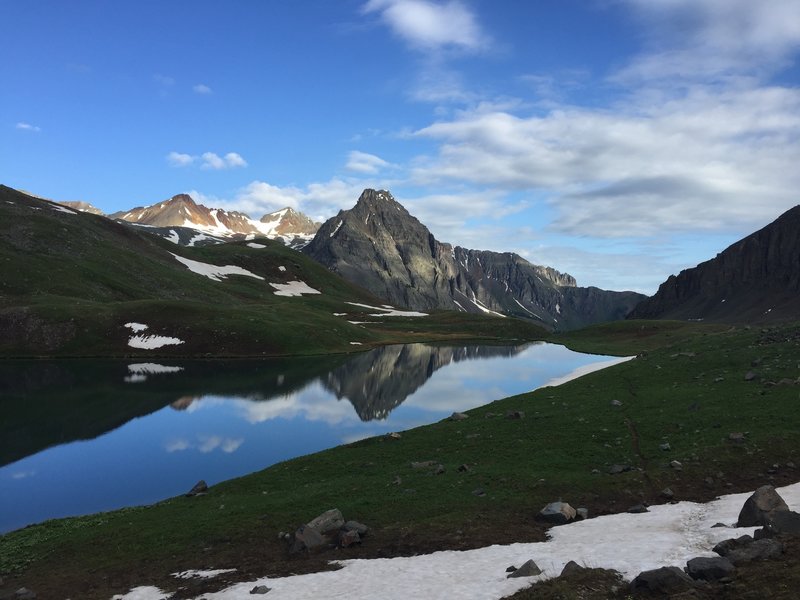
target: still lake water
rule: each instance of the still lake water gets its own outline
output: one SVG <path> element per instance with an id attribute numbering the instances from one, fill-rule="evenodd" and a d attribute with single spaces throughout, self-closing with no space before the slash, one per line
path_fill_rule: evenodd
<path id="1" fill-rule="evenodd" d="M 551 385 L 577 371 L 619 361 L 610 357 L 580 354 L 555 345 L 536 343 L 515 346 L 444 346 L 420 344 L 389 346 L 356 355 L 250 361 L 160 361 L 155 363 L 109 361 L 0 361 L 0 533 L 50 518 L 103 511 L 131 505 L 147 504 L 188 491 L 201 478 L 212 484 L 261 469 L 287 459 L 364 438 L 428 424 L 500 398 Z"/>

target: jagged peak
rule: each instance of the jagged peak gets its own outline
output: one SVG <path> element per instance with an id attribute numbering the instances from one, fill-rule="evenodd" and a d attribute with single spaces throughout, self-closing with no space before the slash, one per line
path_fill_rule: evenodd
<path id="1" fill-rule="evenodd" d="M 180 193 L 173 196 L 168 200 L 166 202 L 180 203 L 184 203 L 192 205 L 197 206 L 197 204 L 192 197 L 188 194 L 184 193 Z"/>

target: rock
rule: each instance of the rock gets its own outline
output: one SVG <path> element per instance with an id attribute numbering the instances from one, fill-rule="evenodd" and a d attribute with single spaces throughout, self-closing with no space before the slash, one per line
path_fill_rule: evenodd
<path id="1" fill-rule="evenodd" d="M 783 546 L 779 541 L 769 538 L 764 538 L 734 549 L 729 552 L 726 557 L 729 561 L 735 565 L 756 560 L 763 560 L 778 557 L 783 553 Z"/>
<path id="2" fill-rule="evenodd" d="M 449 420 L 454 421 L 459 421 L 464 420 L 469 418 L 469 415 L 459 412 L 453 412 L 451 416 L 450 415 Z"/>
<path id="3" fill-rule="evenodd" d="M 28 588 L 23 587 L 16 590 L 14 596 L 14 600 L 34 600 L 37 598 L 37 594 Z"/>
<path id="4" fill-rule="evenodd" d="M 506 571 L 507 573 L 511 573 L 517 570 L 517 567 L 512 565 L 508 567 L 507 567 Z"/>
<path id="5" fill-rule="evenodd" d="M 193 487 L 185 496 L 187 497 L 191 497 L 199 495 L 203 495 L 207 493 L 208 487 L 204 480 L 199 480 Z"/>
<path id="6" fill-rule="evenodd" d="M 730 432 L 728 438 L 729 441 L 736 444 L 741 444 L 745 442 L 745 434 L 741 432 Z"/>
<path id="7" fill-rule="evenodd" d="M 483 497 L 486 496 L 486 491 L 482 488 L 477 488 L 471 492 L 473 496 L 474 495 L 479 497 Z"/>
<path id="8" fill-rule="evenodd" d="M 302 525 L 295 531 L 291 545 L 289 550 L 290 554 L 294 554 L 302 552 L 307 552 L 323 545 L 327 542 L 320 532 L 312 527 L 306 525 Z"/>
<path id="9" fill-rule="evenodd" d="M 757 529 L 753 532 L 753 536 L 754 540 L 758 540 L 768 538 L 774 535 L 765 527 Z"/>
<path id="10" fill-rule="evenodd" d="M 565 565 L 560 574 L 560 577 L 563 577 L 583 572 L 587 569 L 576 562 L 571 560 Z"/>
<path id="11" fill-rule="evenodd" d="M 362 537 L 366 536 L 369 530 L 367 526 L 363 524 L 353 520 L 349 520 L 342 526 L 342 530 L 349 531 L 355 531 Z"/>
<path id="12" fill-rule="evenodd" d="M 727 557 L 728 554 L 735 549 L 742 547 L 751 543 L 754 541 L 753 537 L 749 535 L 745 535 L 738 538 L 732 538 L 724 540 L 715 545 L 712 550 L 716 553 L 722 556 Z"/>
<path id="13" fill-rule="evenodd" d="M 527 577 L 535 576 L 541 574 L 541 570 L 536 564 L 533 560 L 528 560 L 519 568 L 512 572 L 507 576 L 508 578 Z"/>
<path id="14" fill-rule="evenodd" d="M 589 511 L 586 507 L 581 507 L 576 509 L 576 519 L 579 520 L 585 520 L 589 518 Z"/>
<path id="15" fill-rule="evenodd" d="M 567 523 L 575 519 L 577 512 L 568 503 L 557 501 L 547 505 L 537 514 L 536 519 L 551 523 L 558 525 Z"/>
<path id="16" fill-rule="evenodd" d="M 307 526 L 312 528 L 323 534 L 332 531 L 340 529 L 345 522 L 342 513 L 337 509 L 331 509 L 318 516 L 307 524 Z"/>
<path id="17" fill-rule="evenodd" d="M 724 577 L 729 577 L 735 569 L 734 565 L 725 557 L 698 557 L 689 560 L 687 563 L 686 572 L 692 579 L 698 580 L 713 581 L 718 580 Z"/>
<path id="18" fill-rule="evenodd" d="M 642 504 L 638 504 L 631 507 L 627 510 L 628 513 L 637 514 L 642 513 L 649 512 L 647 508 L 647 507 Z"/>
<path id="19" fill-rule="evenodd" d="M 670 467 L 675 470 L 682 470 L 682 463 L 676 460 L 672 460 L 669 464 Z"/>
<path id="20" fill-rule="evenodd" d="M 758 378 L 758 376 L 755 372 L 751 371 L 748 371 L 744 376 L 745 381 L 752 381 Z"/>
<path id="21" fill-rule="evenodd" d="M 400 433 L 396 432 L 391 432 L 387 434 L 386 433 L 386 438 L 392 440 L 398 440 L 402 437 Z"/>
<path id="22" fill-rule="evenodd" d="M 522 411 L 509 411 L 505 414 L 507 419 L 515 420 L 524 418 L 524 414 L 526 414 Z"/>
<path id="23" fill-rule="evenodd" d="M 655 594 L 662 594 L 667 595 L 687 591 L 695 586 L 694 580 L 678 567 L 670 566 L 641 572 L 631 583 L 631 587 L 634 591 L 641 590 L 645 590 Z"/>
<path id="24" fill-rule="evenodd" d="M 438 464 L 434 472 L 436 475 L 440 475 L 445 473 L 446 471 L 445 467 L 441 464 Z"/>
<path id="25" fill-rule="evenodd" d="M 265 585 L 259 585 L 257 586 L 256 586 L 250 590 L 250 594 L 255 594 L 262 595 L 267 593 L 272 589 L 270 588 L 269 588 Z"/>
<path id="26" fill-rule="evenodd" d="M 344 548 L 348 547 L 352 545 L 361 543 L 361 537 L 356 530 L 344 530 L 344 529 L 339 532 L 337 541 L 340 548 Z"/>
<path id="27" fill-rule="evenodd" d="M 470 467 L 466 464 L 462 464 L 456 469 L 460 472 L 468 472 L 470 471 Z"/>
<path id="28" fill-rule="evenodd" d="M 711 528 L 726 528 L 729 526 L 725 524 L 720 522 L 718 522 L 711 526 Z"/>
<path id="29" fill-rule="evenodd" d="M 671 445 L 667 442 L 666 442 L 659 445 L 659 449 L 662 451 L 670 451 L 671 449 Z"/>
<path id="30" fill-rule="evenodd" d="M 608 473 L 613 475 L 618 474 L 632 470 L 632 467 L 629 465 L 617 464 L 613 464 L 608 468 Z"/>
<path id="31" fill-rule="evenodd" d="M 668 487 L 663 489 L 660 493 L 661 497 L 667 500 L 672 500 L 674 497 L 674 492 Z"/>
<path id="32" fill-rule="evenodd" d="M 429 460 L 430 461 L 425 461 L 411 462 L 411 467 L 414 469 L 429 469 L 435 467 L 439 464 L 435 461 Z"/>
<path id="33" fill-rule="evenodd" d="M 776 511 L 768 519 L 766 527 L 770 533 L 783 534 L 790 534 L 795 535 L 800 534 L 800 514 L 793 511 Z"/>
<path id="34" fill-rule="evenodd" d="M 623 403 L 620 401 L 616 399 L 612 399 L 610 404 L 612 405 L 610 406 L 618 407 L 622 406 Z"/>
<path id="35" fill-rule="evenodd" d="M 790 510 L 785 502 L 775 490 L 773 486 L 766 485 L 759 488 L 748 498 L 740 512 L 736 525 L 740 527 L 759 526 L 767 525 L 770 517 L 776 512 Z"/>
<path id="36" fill-rule="evenodd" d="M 401 485 L 402 481 L 401 477 L 398 475 L 396 475 L 393 479 L 392 484 L 395 485 Z"/>

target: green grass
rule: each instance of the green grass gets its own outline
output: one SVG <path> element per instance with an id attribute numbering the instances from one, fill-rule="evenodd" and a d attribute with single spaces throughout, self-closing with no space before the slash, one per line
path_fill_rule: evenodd
<path id="1" fill-rule="evenodd" d="M 281 552 L 275 533 L 288 531 L 334 505 L 348 517 L 368 523 L 383 544 L 412 537 L 419 543 L 459 546 L 455 530 L 494 535 L 497 542 L 536 534 L 525 525 L 544 504 L 557 498 L 588 507 L 592 513 L 624 509 L 642 499 L 655 500 L 663 487 L 670 486 L 679 499 L 707 497 L 768 481 L 767 469 L 775 462 L 797 461 L 796 450 L 800 441 L 800 387 L 786 382 L 800 376 L 800 328 L 794 325 L 768 331 L 634 322 L 614 329 L 619 336 L 608 345 L 622 354 L 646 351 L 640 358 L 562 385 L 506 399 L 469 411 L 470 419 L 458 422 L 444 421 L 405 432 L 399 440 L 372 438 L 282 463 L 260 472 L 214 486 L 208 496 L 190 499 L 178 497 L 150 507 L 48 522 L 0 537 L 0 570 L 35 578 L 56 573 L 114 570 L 135 563 L 145 574 L 168 568 L 195 568 L 209 563 L 222 568 L 238 551 L 260 543 L 276 556 Z M 411 467 L 411 461 L 435 460 L 447 469 L 441 476 Z M 569 337 L 602 350 L 595 328 Z M 637 468 L 621 475 L 608 475 L 607 468 L 620 462 Z M 744 445 L 729 442 L 729 432 L 747 432 Z M 504 418 L 511 409 L 526 412 L 522 420 Z M 751 369 L 759 373 L 757 381 L 745 381 L 744 374 Z M 631 332 L 656 330 L 643 341 Z M 669 468 L 672 459 L 683 462 L 682 472 Z M 472 494 L 479 486 L 487 492 L 484 498 Z M 664 441 L 672 446 L 668 453 L 658 448 Z M 469 472 L 458 472 L 460 464 L 468 464 Z"/>

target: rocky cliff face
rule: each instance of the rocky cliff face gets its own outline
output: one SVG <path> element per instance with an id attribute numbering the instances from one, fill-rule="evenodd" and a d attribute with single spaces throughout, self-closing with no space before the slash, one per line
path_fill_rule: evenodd
<path id="1" fill-rule="evenodd" d="M 662 284 L 655 295 L 639 304 L 630 314 L 630 318 L 656 318 L 693 319 L 726 322 L 741 322 L 783 320 L 794 320 L 800 318 L 800 206 L 796 206 L 762 229 L 733 244 L 714 258 L 670 277 Z"/>
<path id="2" fill-rule="evenodd" d="M 420 310 L 444 309 L 475 313 L 507 314 L 535 320 L 550 328 L 563 329 L 574 328 L 596 322 L 623 318 L 644 296 L 630 292 L 610 292 L 593 288 L 577 288 L 574 278 L 549 267 L 532 264 L 516 254 L 471 250 L 437 241 L 426 227 L 415 218 L 386 191 L 364 190 L 353 210 L 346 210 L 324 223 L 304 252 L 336 273 L 392 303 Z"/>

